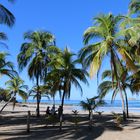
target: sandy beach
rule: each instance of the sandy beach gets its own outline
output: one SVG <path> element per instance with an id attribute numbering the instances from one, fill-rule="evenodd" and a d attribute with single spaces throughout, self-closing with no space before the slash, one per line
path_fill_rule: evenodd
<path id="1" fill-rule="evenodd" d="M 27 139 L 33 140 L 37 139 L 38 140 L 54 140 L 59 139 L 57 140 L 68 139 L 89 140 L 95 140 L 93 139 L 102 140 L 139 140 L 140 136 L 140 114 L 132 112 L 130 113 L 130 117 L 127 122 L 123 123 L 120 127 L 116 127 L 115 123 L 114 123 L 112 114 L 108 112 L 104 112 L 100 117 L 97 113 L 93 113 L 93 126 L 91 131 L 89 128 L 88 112 L 86 111 L 79 111 L 78 119 L 79 121 L 78 125 L 76 128 L 73 122 L 74 115 L 72 115 L 73 106 L 64 106 L 64 117 L 63 128 L 61 132 L 59 132 L 59 121 L 54 124 L 53 124 L 47 121 L 45 114 L 46 108 L 46 104 L 41 104 L 40 107 L 41 113 L 41 117 L 36 119 L 35 115 L 36 105 L 34 104 L 23 104 L 19 103 L 21 104 L 17 104 L 14 111 L 12 111 L 12 106 L 8 105 L 0 115 L 0 140 L 29 140 Z M 27 123 L 26 125 L 27 119 L 27 111 L 29 110 L 31 111 L 30 126 L 30 133 L 26 133 Z M 1 103 L 0 107 L 2 107 Z M 57 105 L 56 108 L 58 107 Z"/>

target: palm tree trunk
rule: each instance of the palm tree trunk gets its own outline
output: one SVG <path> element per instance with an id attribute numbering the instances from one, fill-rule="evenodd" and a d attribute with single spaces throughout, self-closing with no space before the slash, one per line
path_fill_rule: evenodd
<path id="1" fill-rule="evenodd" d="M 92 108 L 90 111 L 90 115 L 89 126 L 90 131 L 92 129 L 92 125 L 93 113 Z"/>
<path id="2" fill-rule="evenodd" d="M 62 126 L 63 116 L 63 108 L 65 95 L 65 88 L 63 93 L 61 105 L 62 109 L 60 116 L 59 120 L 60 118 L 60 130 L 59 128 L 60 132 L 62 130 Z"/>
<path id="3" fill-rule="evenodd" d="M 7 105 L 11 102 L 14 97 L 14 96 L 10 98 L 8 102 L 4 105 L 0 111 L 0 114 L 2 112 Z"/>
<path id="4" fill-rule="evenodd" d="M 129 117 L 129 110 L 128 107 L 129 109 L 128 104 L 128 100 L 126 90 L 124 88 L 124 92 L 126 104 L 126 115 L 128 119 Z"/>
<path id="5" fill-rule="evenodd" d="M 63 93 L 61 105 L 63 109 L 64 102 L 65 92 L 65 91 Z"/>
<path id="6" fill-rule="evenodd" d="M 126 121 L 126 117 L 125 108 L 124 96 L 123 98 L 122 90 L 119 82 L 120 93 L 122 104 L 123 117 L 123 120 Z"/>
<path id="7" fill-rule="evenodd" d="M 55 108 L 55 96 L 53 94 L 53 105 Z"/>
<path id="8" fill-rule="evenodd" d="M 15 104 L 16 100 L 14 96 L 13 101 L 13 110 L 14 112 Z"/>
<path id="9" fill-rule="evenodd" d="M 14 93 L 13 102 L 13 112 L 15 107 L 16 101 L 16 93 Z"/>
<path id="10" fill-rule="evenodd" d="M 89 112 L 88 118 L 90 119 L 90 109 Z"/>
<path id="11" fill-rule="evenodd" d="M 40 103 L 40 98 L 39 85 L 39 80 L 38 75 L 36 79 L 37 91 L 37 104 L 36 113 L 37 117 L 40 117 L 40 105 L 39 107 Z"/>

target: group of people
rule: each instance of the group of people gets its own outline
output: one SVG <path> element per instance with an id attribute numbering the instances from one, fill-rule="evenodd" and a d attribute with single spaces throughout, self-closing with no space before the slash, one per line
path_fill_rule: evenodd
<path id="1" fill-rule="evenodd" d="M 58 109 L 59 110 L 55 110 L 55 106 L 53 105 L 51 109 L 50 109 L 49 105 L 46 110 L 46 115 L 57 115 L 57 111 L 58 113 L 59 118 L 60 116 L 61 115 L 63 110 L 61 104 Z"/>

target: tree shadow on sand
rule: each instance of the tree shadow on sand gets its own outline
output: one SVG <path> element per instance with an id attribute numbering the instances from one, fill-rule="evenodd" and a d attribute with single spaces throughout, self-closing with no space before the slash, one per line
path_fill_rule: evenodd
<path id="1" fill-rule="evenodd" d="M 89 122 L 87 116 L 88 115 L 79 115 L 79 119 L 80 121 L 76 129 L 75 128 L 74 124 L 71 121 L 72 116 L 70 115 L 65 115 L 65 121 L 63 124 L 63 128 L 61 132 L 59 130 L 59 123 L 58 123 L 54 126 L 53 126 L 49 124 L 45 124 L 44 118 L 42 117 L 39 119 L 34 118 L 36 117 L 31 117 L 31 132 L 29 133 L 26 132 L 26 127 L 19 129 L 12 129 L 14 130 L 0 132 L 0 137 L 5 137 L 5 140 L 29 140 L 27 139 L 35 140 L 33 139 L 43 140 L 45 139 L 52 140 L 61 139 L 59 140 L 66 139 L 72 139 L 89 140 L 93 140 L 99 137 L 103 134 L 105 130 L 117 131 L 121 131 L 124 129 L 115 126 L 114 122 L 112 120 L 112 116 L 106 115 L 102 116 L 96 115 L 94 115 L 93 120 L 93 125 L 92 129 L 89 129 Z M 9 124 L 8 122 L 2 125 L 0 125 L 0 127 L 11 126 L 15 127 L 13 126 L 24 124 L 25 126 L 26 122 L 26 118 L 24 116 L 21 120 L 21 116 L 18 120 L 18 117 L 14 118 L 16 119 L 10 118 L 12 119 L 11 121 L 9 117 Z"/>
<path id="2" fill-rule="evenodd" d="M 56 139 L 54 140 L 58 139 L 62 140 L 63 139 L 76 139 L 87 140 L 85 139 L 89 140 L 92 139 L 92 140 L 98 137 L 103 133 L 104 129 L 103 127 L 98 126 L 94 128 L 90 131 L 89 130 L 87 126 L 83 126 L 79 128 L 76 130 L 75 131 L 72 127 L 68 126 L 64 126 L 62 131 L 60 133 L 59 131 L 59 127 L 55 127 L 57 126 L 53 127 L 54 128 L 50 127 L 40 128 L 32 129 L 32 130 L 29 134 L 22 131 L 23 132 L 10 133 L 8 135 L 12 138 L 8 138 L 5 140 L 20 140 L 35 139 L 42 140 L 47 139 L 51 140 Z M 4 133 L 0 135 L 2 135 L 2 136 L 6 135 L 6 133 Z"/>

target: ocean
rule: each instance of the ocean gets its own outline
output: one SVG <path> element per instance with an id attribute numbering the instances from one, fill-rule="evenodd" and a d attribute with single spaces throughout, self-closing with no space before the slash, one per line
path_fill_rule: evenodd
<path id="1" fill-rule="evenodd" d="M 121 108 L 122 106 L 121 100 L 116 100 L 111 103 L 111 101 L 109 100 L 105 100 L 105 104 L 106 103 L 104 106 L 96 108 L 96 111 L 100 111 L 111 112 L 115 111 L 115 112 L 117 111 L 119 112 L 123 109 Z M 140 112 L 140 100 L 129 100 L 129 111 L 132 112 Z M 66 105 L 70 105 L 73 106 L 73 110 L 82 110 L 82 107 L 80 105 L 80 100 L 65 100 L 64 104 Z M 53 101 L 51 100 L 41 100 L 41 103 L 52 104 L 53 104 Z M 62 104 L 61 103 L 61 100 L 55 100 L 55 104 L 58 105 Z M 26 102 L 31 103 L 36 103 L 36 100 L 29 100 Z M 22 100 L 17 100 L 20 102 L 22 102 Z"/>
<path id="2" fill-rule="evenodd" d="M 111 103 L 111 101 L 109 100 L 105 100 L 106 105 L 105 103 L 104 107 L 121 107 L 122 103 L 121 104 L 121 100 L 116 100 Z M 140 108 L 140 100 L 129 100 L 128 104 L 129 102 L 129 107 L 132 108 Z M 66 105 L 73 105 L 78 106 L 79 105 L 81 100 L 65 100 L 64 103 Z M 41 103 L 52 104 L 53 104 L 53 101 L 51 100 L 41 100 Z M 61 104 L 61 100 L 55 100 L 55 104 L 60 105 Z M 27 100 L 28 103 L 36 103 L 36 100 Z M 17 100 L 20 102 L 22 102 L 22 100 Z"/>

